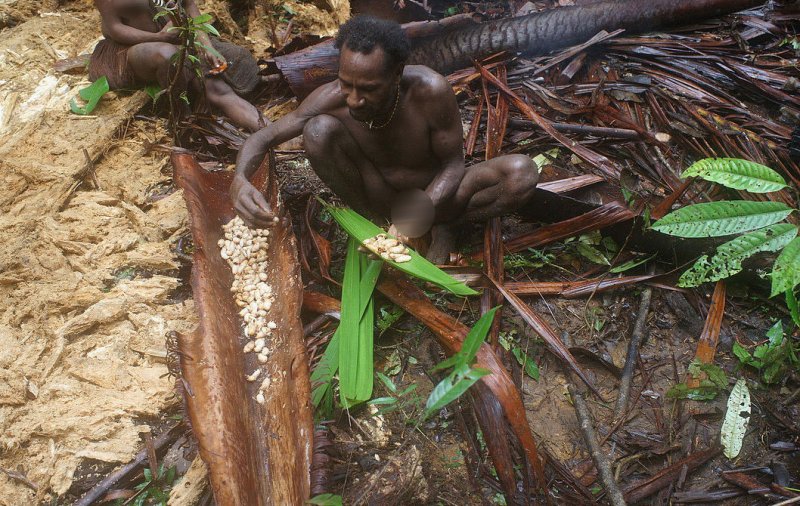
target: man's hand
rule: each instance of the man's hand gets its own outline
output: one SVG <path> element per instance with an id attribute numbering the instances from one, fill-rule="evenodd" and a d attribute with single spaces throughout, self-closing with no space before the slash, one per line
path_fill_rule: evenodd
<path id="1" fill-rule="evenodd" d="M 402 243 L 405 244 L 409 242 L 409 237 L 404 235 L 399 232 L 394 224 L 391 224 L 386 234 L 395 238 Z"/>
<path id="2" fill-rule="evenodd" d="M 177 29 L 172 29 L 174 25 L 170 19 L 159 32 L 160 37 L 162 38 L 164 42 L 175 44 L 180 43 L 180 37 Z"/>
<path id="3" fill-rule="evenodd" d="M 208 64 L 212 71 L 216 69 L 219 72 L 223 71 L 227 67 L 227 63 L 222 55 L 217 51 L 213 47 L 210 40 L 207 36 L 199 41 L 206 47 L 202 48 L 203 57 L 207 64 Z"/>
<path id="4" fill-rule="evenodd" d="M 262 228 L 272 226 L 277 223 L 279 219 L 272 211 L 268 203 L 260 191 L 253 186 L 249 181 L 242 177 L 235 177 L 231 185 L 230 194 L 236 212 L 249 227 Z"/>

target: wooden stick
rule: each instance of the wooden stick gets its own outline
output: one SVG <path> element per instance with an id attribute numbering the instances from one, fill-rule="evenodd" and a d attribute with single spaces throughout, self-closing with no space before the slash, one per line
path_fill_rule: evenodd
<path id="1" fill-rule="evenodd" d="M 137 453 L 133 460 L 105 477 L 76 502 L 72 506 L 90 506 L 100 499 L 109 489 L 135 469 L 141 465 L 148 457 L 148 448 L 146 447 Z M 174 432 L 182 424 L 178 422 L 156 438 L 153 442 L 153 447 L 156 451 L 162 448 L 169 442 L 173 440 Z"/>
<path id="2" fill-rule="evenodd" d="M 615 408 L 614 418 L 618 419 L 625 413 L 629 396 L 631 383 L 639 348 L 644 336 L 647 316 L 648 315 L 652 294 L 652 287 L 649 286 L 643 291 L 637 316 L 631 335 L 625 363 L 619 387 L 619 392 Z M 650 266 L 648 273 L 650 275 L 654 274 L 654 267 Z"/>
<path id="3" fill-rule="evenodd" d="M 583 395 L 575 386 L 578 380 L 570 370 L 562 364 L 563 369 L 568 379 L 567 385 L 584 438 L 601 480 L 611 502 L 615 506 L 623 506 L 627 504 L 613 474 L 610 463 L 598 440 L 591 412 Z M 572 342 L 568 333 L 564 332 L 561 337 L 566 346 L 572 346 Z"/>

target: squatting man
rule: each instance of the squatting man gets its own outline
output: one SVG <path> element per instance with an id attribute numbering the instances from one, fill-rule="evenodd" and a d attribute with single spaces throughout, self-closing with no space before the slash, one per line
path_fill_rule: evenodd
<path id="1" fill-rule="evenodd" d="M 440 264 L 447 259 L 454 242 L 454 227 L 463 222 L 483 220 L 512 212 L 527 202 L 535 190 L 538 174 L 532 159 L 523 155 L 505 155 L 465 168 L 461 118 L 455 94 L 444 77 L 426 66 L 405 64 L 411 47 L 399 24 L 359 15 L 341 26 L 335 45 L 340 50 L 338 78 L 316 89 L 294 111 L 250 136 L 239 152 L 231 192 L 236 212 L 249 225 L 259 227 L 271 226 L 275 217 L 264 197 L 249 181 L 270 148 L 302 134 L 307 157 L 316 174 L 348 205 L 371 216 L 388 217 L 398 197 L 422 190 L 433 205 L 429 259 Z"/>

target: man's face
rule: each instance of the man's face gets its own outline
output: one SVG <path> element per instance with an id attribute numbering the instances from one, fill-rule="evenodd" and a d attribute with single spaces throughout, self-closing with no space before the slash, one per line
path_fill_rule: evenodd
<path id="1" fill-rule="evenodd" d="M 341 49 L 338 75 L 341 92 L 345 94 L 348 108 L 352 117 L 359 121 L 368 121 L 375 120 L 391 106 L 391 102 L 395 100 L 396 86 L 399 75 L 398 68 L 387 70 L 385 62 L 385 55 L 382 48 L 376 47 L 368 54 L 352 51 L 346 45 Z"/>

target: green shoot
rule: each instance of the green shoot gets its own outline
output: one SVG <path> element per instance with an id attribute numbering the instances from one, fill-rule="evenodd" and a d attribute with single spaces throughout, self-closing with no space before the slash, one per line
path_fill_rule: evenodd
<path id="1" fill-rule="evenodd" d="M 433 370 L 440 370 L 452 367 L 453 371 L 435 387 L 427 399 L 422 419 L 424 420 L 456 400 L 468 390 L 473 384 L 486 375 L 491 374 L 488 370 L 471 366 L 490 328 L 496 312 L 498 308 L 496 307 L 484 314 L 470 331 L 465 339 L 459 352 L 436 365 Z"/>

